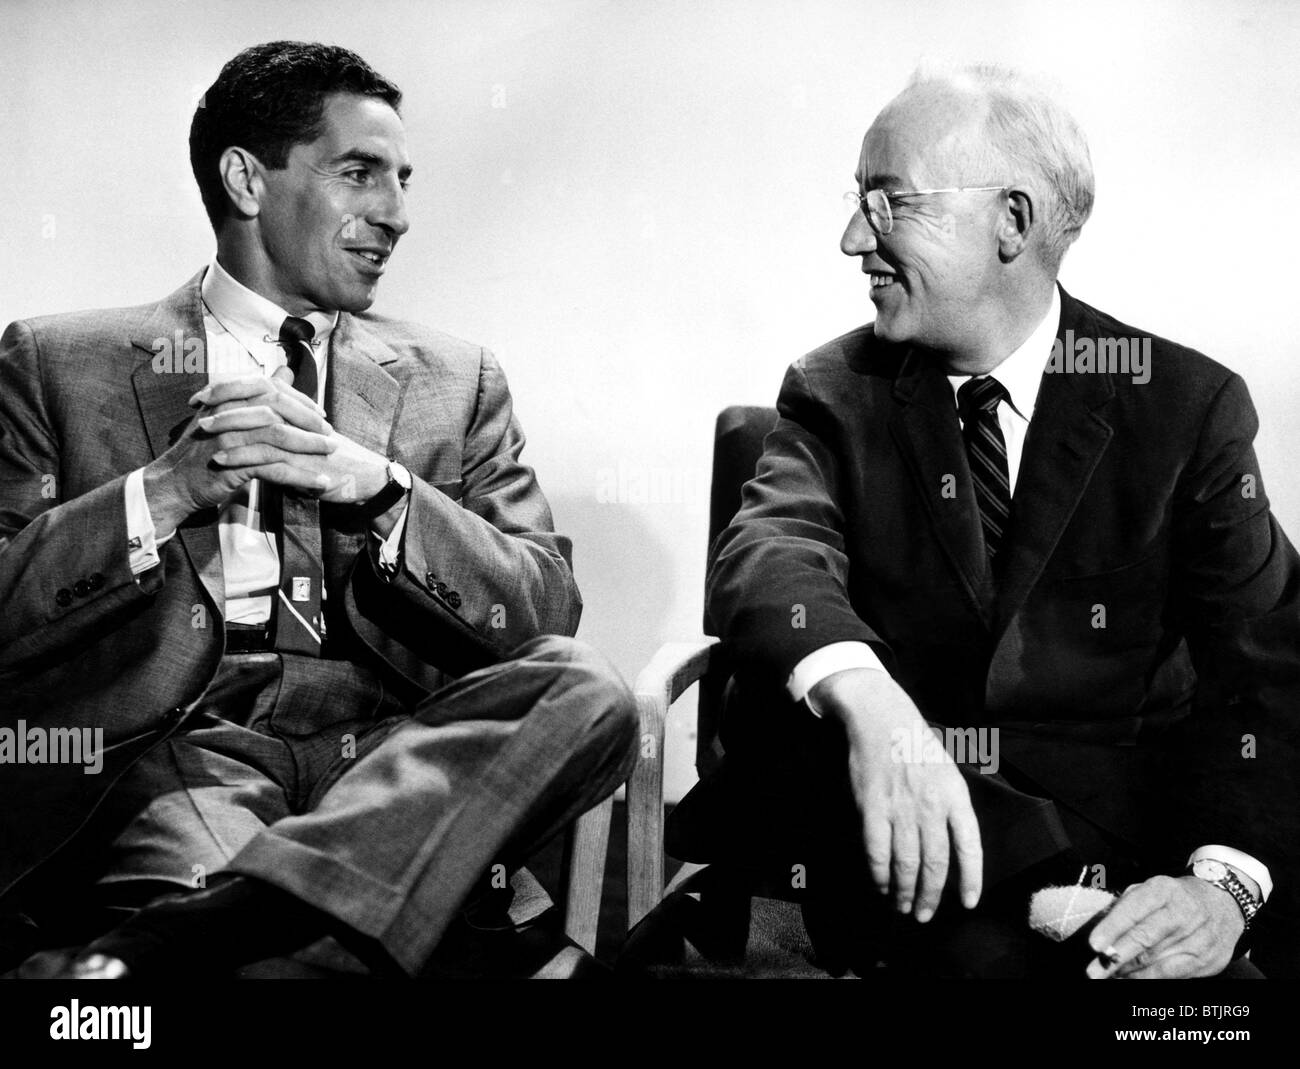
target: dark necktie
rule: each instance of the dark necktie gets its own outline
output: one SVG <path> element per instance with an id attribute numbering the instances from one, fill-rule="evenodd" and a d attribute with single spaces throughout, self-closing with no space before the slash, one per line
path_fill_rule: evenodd
<path id="1" fill-rule="evenodd" d="M 985 546 L 991 560 L 995 559 L 1004 539 L 1008 527 L 1011 499 L 1006 445 L 997 417 L 997 409 L 1000 402 L 1009 396 L 1002 384 L 992 377 L 968 379 L 958 390 L 958 406 L 963 424 L 963 434 L 984 536 Z"/>
<path id="2" fill-rule="evenodd" d="M 280 580 L 274 615 L 274 647 L 279 651 L 319 656 L 325 631 L 322 607 L 323 574 L 319 501 L 292 489 L 266 484 L 269 519 L 275 528 L 280 559 Z M 315 329 L 306 320 L 288 316 L 280 328 L 279 342 L 286 352 L 288 365 L 294 376 L 294 387 L 316 403 L 317 399 L 317 370 L 310 344 Z"/>

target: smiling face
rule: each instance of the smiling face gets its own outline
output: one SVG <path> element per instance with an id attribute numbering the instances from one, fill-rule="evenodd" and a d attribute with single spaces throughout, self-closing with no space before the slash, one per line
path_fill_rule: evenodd
<path id="1" fill-rule="evenodd" d="M 314 311 L 365 311 L 375 300 L 378 282 L 398 239 L 410 227 L 405 208 L 406 184 L 411 171 L 402 123 L 393 108 L 379 98 L 335 93 L 325 104 L 322 132 L 314 141 L 293 146 L 284 169 L 260 169 L 262 192 L 257 205 L 254 246 L 246 260 L 251 276 L 245 283 L 295 316 Z"/>
<path id="2" fill-rule="evenodd" d="M 842 236 L 841 249 L 847 255 L 861 257 L 863 272 L 870 277 L 870 297 L 876 308 L 875 333 L 885 340 L 916 343 L 944 353 L 958 353 L 971 342 L 972 326 L 987 314 L 996 288 L 1000 200 L 996 191 L 941 194 L 909 198 L 890 198 L 894 226 L 887 236 L 876 235 L 862 211 L 855 212 Z M 966 148 L 978 127 L 978 106 L 935 87 L 907 91 L 883 111 L 865 136 L 856 175 L 861 193 L 873 188 L 889 191 L 993 185 L 1000 179 L 975 171 Z"/>

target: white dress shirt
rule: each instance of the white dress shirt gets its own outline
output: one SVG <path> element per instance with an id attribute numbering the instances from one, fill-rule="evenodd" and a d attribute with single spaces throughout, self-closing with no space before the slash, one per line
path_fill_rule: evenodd
<path id="1" fill-rule="evenodd" d="M 1051 302 L 1043 318 L 1026 340 L 991 372 L 1006 389 L 1008 396 L 999 403 L 997 415 L 1006 446 L 1010 489 L 1014 496 L 1026 436 L 1034 411 L 1043 374 L 1057 336 L 1060 316 L 1059 289 L 1053 285 Z M 855 641 L 829 643 L 800 660 L 787 681 L 787 690 L 793 700 L 804 702 L 815 715 L 822 715 L 808 696 L 813 687 L 836 672 L 858 668 L 886 672 L 878 656 L 866 643 Z M 1273 887 L 1268 868 L 1252 857 L 1230 847 L 1208 846 L 1197 849 L 1188 862 L 1210 857 L 1236 867 L 1258 882 L 1266 900 Z M 956 407 L 959 388 L 976 375 L 948 375 Z"/>
<path id="2" fill-rule="evenodd" d="M 279 367 L 287 365 L 287 355 L 277 339 L 287 312 L 234 279 L 214 258 L 201 284 L 209 385 L 253 375 L 269 376 Z M 255 479 L 242 486 L 220 511 L 218 523 L 226 599 L 225 623 L 260 624 L 268 623 L 280 573 L 280 562 L 274 536 L 266 530 L 261 511 L 261 480 Z M 129 474 L 125 491 L 130 567 L 136 576 L 161 563 L 157 548 L 172 536 L 157 540 L 143 487 L 143 468 Z M 328 371 L 328 341 L 339 316 L 313 312 L 304 317 L 315 329 L 311 350 L 318 369 L 316 401 L 323 405 Z M 397 568 L 407 512 L 404 508 L 389 536 L 380 542 L 380 565 L 391 574 Z"/>

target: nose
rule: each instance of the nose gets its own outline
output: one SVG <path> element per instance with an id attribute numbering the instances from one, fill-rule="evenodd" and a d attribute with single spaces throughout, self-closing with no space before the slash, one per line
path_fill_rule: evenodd
<path id="1" fill-rule="evenodd" d="M 368 217 L 370 223 L 392 234 L 394 238 L 399 237 L 409 230 L 410 224 L 406 209 L 406 195 L 399 182 L 395 178 L 384 186 L 384 192 L 373 205 Z"/>
<path id="2" fill-rule="evenodd" d="M 840 243 L 841 252 L 849 256 L 860 256 L 874 252 L 877 246 L 875 233 L 867 219 L 863 210 L 859 209 L 853 213 L 846 227 Z"/>

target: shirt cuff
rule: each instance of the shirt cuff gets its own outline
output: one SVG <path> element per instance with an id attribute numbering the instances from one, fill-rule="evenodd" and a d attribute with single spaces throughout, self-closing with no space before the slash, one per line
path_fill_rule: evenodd
<path id="1" fill-rule="evenodd" d="M 387 538 L 382 539 L 379 548 L 379 564 L 385 575 L 391 576 L 397 572 L 400 562 L 402 539 L 409 509 L 409 497 L 408 504 L 404 506 Z M 373 532 L 376 537 L 380 537 L 378 532 Z"/>
<path id="2" fill-rule="evenodd" d="M 861 668 L 883 672 L 887 671 L 878 657 L 868 644 L 858 641 L 833 642 L 804 657 L 794 668 L 786 684 L 789 695 L 796 702 L 804 702 L 813 714 L 819 717 L 823 715 L 809 697 L 810 691 L 823 680 L 840 671 Z"/>
<path id="3" fill-rule="evenodd" d="M 1188 859 L 1188 866 L 1201 859 L 1215 860 L 1239 869 L 1257 883 L 1261 890 L 1262 901 L 1267 901 L 1274 887 L 1268 868 L 1252 856 L 1235 849 L 1220 845 L 1208 845 L 1197 848 Z"/>
<path id="4" fill-rule="evenodd" d="M 156 547 L 163 545 L 173 536 L 175 531 L 161 539 L 156 538 L 156 533 L 143 485 L 143 468 L 130 472 L 125 483 L 125 502 L 128 552 L 130 569 L 133 575 L 138 575 L 160 565 L 160 557 Z"/>

